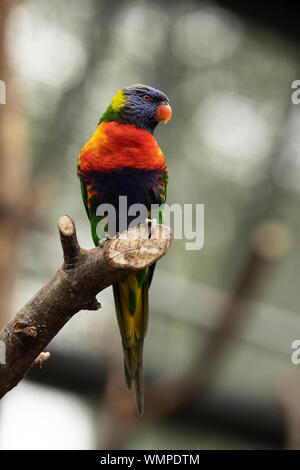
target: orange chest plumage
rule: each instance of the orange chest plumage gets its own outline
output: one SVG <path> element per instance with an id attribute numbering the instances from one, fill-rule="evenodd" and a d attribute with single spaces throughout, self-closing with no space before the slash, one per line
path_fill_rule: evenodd
<path id="1" fill-rule="evenodd" d="M 82 174 L 87 174 L 116 171 L 128 167 L 138 169 L 151 170 L 162 169 L 166 166 L 164 156 L 153 135 L 143 129 L 139 129 L 130 124 L 120 124 L 113 121 L 111 122 L 104 122 L 99 125 L 91 139 L 86 144 L 83 148 L 79 156 L 78 163 L 78 171 Z"/>

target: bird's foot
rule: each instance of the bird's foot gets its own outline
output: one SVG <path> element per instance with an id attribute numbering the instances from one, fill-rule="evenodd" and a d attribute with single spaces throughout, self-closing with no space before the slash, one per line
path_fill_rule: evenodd
<path id="1" fill-rule="evenodd" d="M 98 246 L 100 246 L 102 248 L 105 242 L 113 238 L 107 233 L 106 234 L 103 239 L 100 240 Z"/>
<path id="2" fill-rule="evenodd" d="M 150 229 L 151 235 L 153 235 L 157 227 L 158 223 L 157 219 L 153 218 L 153 219 L 146 218 L 145 220 L 145 224 L 150 224 Z"/>

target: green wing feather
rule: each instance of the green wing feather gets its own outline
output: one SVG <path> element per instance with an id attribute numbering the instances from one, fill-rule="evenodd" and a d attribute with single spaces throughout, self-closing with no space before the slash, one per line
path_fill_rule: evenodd
<path id="1" fill-rule="evenodd" d="M 86 187 L 82 178 L 80 178 L 81 192 L 82 198 L 87 215 L 90 220 L 90 212 L 88 206 L 88 199 Z"/>
<path id="2" fill-rule="evenodd" d="M 81 190 L 82 198 L 88 218 L 89 218 L 91 227 L 91 232 L 92 236 L 95 246 L 98 246 L 100 240 L 104 238 L 106 233 L 107 225 L 105 221 L 103 216 L 98 216 L 91 211 L 89 207 L 87 190 L 84 182 L 82 178 L 80 177 Z"/>

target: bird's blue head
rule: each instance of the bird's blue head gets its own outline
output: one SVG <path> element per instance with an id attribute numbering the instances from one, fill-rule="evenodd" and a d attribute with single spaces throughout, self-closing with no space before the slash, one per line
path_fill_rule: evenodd
<path id="1" fill-rule="evenodd" d="M 152 133 L 159 122 L 164 120 L 166 124 L 170 120 L 172 112 L 168 97 L 161 91 L 151 87 L 140 84 L 130 86 L 122 89 L 116 94 L 108 108 L 101 118 L 100 122 L 106 121 L 115 121 L 126 124 L 132 124 L 139 128 L 143 129 Z"/>

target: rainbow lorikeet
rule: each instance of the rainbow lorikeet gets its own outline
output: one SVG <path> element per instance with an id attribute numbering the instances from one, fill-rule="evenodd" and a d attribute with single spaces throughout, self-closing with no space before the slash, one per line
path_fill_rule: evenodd
<path id="1" fill-rule="evenodd" d="M 94 134 L 81 151 L 78 161 L 78 174 L 81 184 L 82 196 L 86 211 L 90 221 L 93 240 L 96 246 L 107 234 L 108 226 L 105 214 L 101 216 L 97 215 L 97 208 L 102 204 L 111 204 L 116 210 L 116 231 L 119 231 L 119 196 L 127 196 L 127 206 L 142 204 L 150 211 L 152 203 L 161 206 L 167 200 L 168 171 L 164 156 L 152 134 L 160 121 L 168 122 L 172 113 L 168 98 L 164 93 L 151 87 L 138 84 L 119 90 L 102 116 Z M 129 390 L 133 384 L 138 414 L 142 415 L 144 406 L 142 372 L 143 341 L 146 333 L 148 321 L 148 290 L 150 286 L 155 266 L 152 265 L 113 285 L 113 292 L 118 323 L 122 339 L 124 358 L 125 380 Z M 160 223 L 163 219 L 163 208 L 160 207 L 158 217 Z M 127 228 L 133 217 L 127 217 Z"/>

